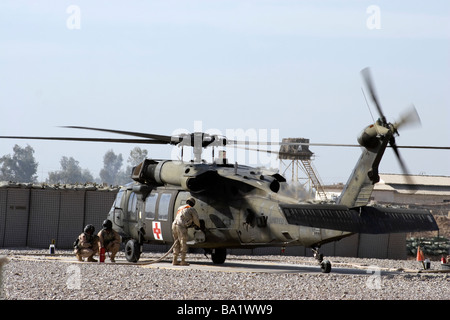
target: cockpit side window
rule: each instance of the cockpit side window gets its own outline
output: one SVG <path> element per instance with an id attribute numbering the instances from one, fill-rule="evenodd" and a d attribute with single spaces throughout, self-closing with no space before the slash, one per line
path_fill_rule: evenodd
<path id="1" fill-rule="evenodd" d="M 125 189 L 124 191 L 123 189 L 119 191 L 115 199 L 113 206 L 116 208 L 122 208 L 122 200 L 124 193 L 125 195 Z"/>
<path id="2" fill-rule="evenodd" d="M 128 202 L 128 212 L 130 213 L 134 213 L 135 215 L 137 208 L 137 197 L 135 193 L 133 191 L 130 196 Z"/>
<path id="3" fill-rule="evenodd" d="M 158 193 L 152 193 L 146 198 L 145 203 L 145 214 L 147 219 L 155 219 L 156 207 L 156 202 L 158 197 Z"/>
<path id="4" fill-rule="evenodd" d="M 161 220 L 168 220 L 169 215 L 169 211 L 170 203 L 172 195 L 171 193 L 162 193 L 159 201 L 158 214 L 158 219 Z"/>

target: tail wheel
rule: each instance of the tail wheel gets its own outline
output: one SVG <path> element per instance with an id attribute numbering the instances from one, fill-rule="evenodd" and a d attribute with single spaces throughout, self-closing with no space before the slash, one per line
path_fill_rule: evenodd
<path id="1" fill-rule="evenodd" d="M 331 271 L 331 262 L 328 260 L 323 260 L 320 264 L 321 269 L 323 273 L 330 273 Z"/>
<path id="2" fill-rule="evenodd" d="M 140 246 L 139 242 L 134 239 L 132 239 L 128 241 L 125 246 L 125 256 L 128 262 L 136 262 L 139 260 L 141 253 Z"/>
<path id="3" fill-rule="evenodd" d="M 211 258 L 214 264 L 222 264 L 225 262 L 227 253 L 225 248 L 217 248 L 219 249 L 214 249 L 211 255 Z"/>

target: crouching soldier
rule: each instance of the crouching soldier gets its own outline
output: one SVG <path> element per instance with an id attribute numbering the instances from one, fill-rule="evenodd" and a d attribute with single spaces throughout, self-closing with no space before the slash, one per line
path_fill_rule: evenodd
<path id="1" fill-rule="evenodd" d="M 100 248 L 105 248 L 105 253 L 110 251 L 110 258 L 111 262 L 115 262 L 115 257 L 120 248 L 120 242 L 121 244 L 120 235 L 116 231 L 112 229 L 112 222 L 109 220 L 105 220 L 103 223 L 103 228 L 98 234 Z"/>
<path id="2" fill-rule="evenodd" d="M 80 261 L 84 261 L 83 258 L 87 258 L 87 262 L 98 262 L 93 258 L 95 254 L 98 254 L 99 247 L 98 246 L 98 236 L 94 234 L 96 228 L 90 224 L 85 226 L 84 231 L 78 238 L 74 245 L 74 252 L 79 262 Z"/>

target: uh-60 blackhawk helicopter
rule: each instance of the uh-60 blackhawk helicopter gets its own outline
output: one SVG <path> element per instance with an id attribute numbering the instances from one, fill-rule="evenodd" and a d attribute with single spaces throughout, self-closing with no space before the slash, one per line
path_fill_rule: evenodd
<path id="1" fill-rule="evenodd" d="M 164 160 L 146 159 L 133 169 L 131 176 L 134 182 L 121 188 L 107 217 L 113 224 L 113 228 L 120 233 L 125 244 L 125 254 L 128 261 L 135 262 L 139 260 L 144 243 L 170 245 L 174 243 L 171 226 L 179 206 L 184 205 L 189 197 L 194 197 L 202 228 L 189 230 L 189 247 L 202 248 L 210 254 L 214 263 L 225 263 L 227 248 L 285 247 L 292 246 L 310 247 L 324 272 L 330 272 L 332 264 L 317 251 L 321 245 L 342 239 L 356 233 L 374 234 L 438 230 L 437 224 L 428 210 L 413 210 L 367 205 L 374 186 L 379 180 L 378 167 L 386 148 L 391 146 L 404 169 L 395 140 L 400 126 L 418 121 L 417 113 L 413 110 L 396 123 L 389 123 L 383 114 L 371 82 L 368 69 L 364 69 L 362 73 L 380 117 L 376 122 L 366 127 L 358 137 L 358 145 L 345 145 L 361 147 L 362 153 L 340 197 L 333 203 L 321 203 L 301 202 L 295 197 L 288 196 L 283 191 L 287 186 L 286 178 L 277 173 L 267 173 L 255 168 L 227 162 L 224 158 L 209 164 L 200 159 L 203 148 L 239 144 L 243 142 L 229 140 L 221 136 L 198 133 L 169 136 L 76 126 L 71 128 L 94 130 L 135 136 L 140 139 L 67 138 L 55 137 L 1 137 L 6 138 L 117 142 L 148 144 L 167 144 L 193 147 L 194 160 L 189 162 L 174 160 Z"/>

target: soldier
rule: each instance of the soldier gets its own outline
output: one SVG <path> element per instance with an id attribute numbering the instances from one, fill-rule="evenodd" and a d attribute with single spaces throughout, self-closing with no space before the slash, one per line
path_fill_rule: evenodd
<path id="1" fill-rule="evenodd" d="M 114 230 L 112 228 L 112 222 L 109 220 L 105 220 L 103 223 L 103 228 L 98 234 L 100 248 L 105 248 L 105 252 L 110 252 L 110 258 L 111 262 L 115 262 L 115 257 L 120 248 L 120 242 L 121 242 L 119 234 Z"/>
<path id="2" fill-rule="evenodd" d="M 80 234 L 74 246 L 74 252 L 79 262 L 80 261 L 85 261 L 82 259 L 86 257 L 88 262 L 98 262 L 93 258 L 98 252 L 98 238 L 95 234 L 94 236 L 95 228 L 92 224 L 86 225 L 82 234 Z"/>
<path id="3" fill-rule="evenodd" d="M 172 225 L 173 236 L 175 241 L 178 240 L 178 243 L 174 246 L 173 255 L 173 265 L 181 265 L 186 266 L 190 264 L 185 261 L 187 250 L 187 229 L 195 226 L 200 228 L 200 224 L 197 212 L 193 207 L 195 204 L 195 199 L 190 198 L 186 201 L 186 205 L 182 206 L 178 208 L 176 217 Z M 178 260 L 178 256 L 180 253 L 181 250 L 181 264 Z"/>

